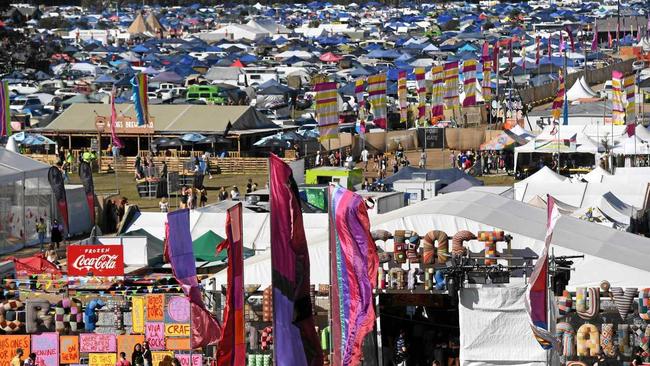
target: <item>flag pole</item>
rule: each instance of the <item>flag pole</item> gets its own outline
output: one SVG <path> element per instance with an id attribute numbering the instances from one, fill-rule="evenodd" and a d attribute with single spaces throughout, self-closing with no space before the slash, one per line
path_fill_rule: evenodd
<path id="1" fill-rule="evenodd" d="M 332 258 L 332 248 L 334 237 L 333 233 L 332 216 L 332 190 L 330 185 L 327 189 L 327 198 L 328 208 L 327 212 L 328 216 L 328 245 L 329 283 L 330 285 L 328 293 L 329 301 L 330 305 L 328 308 L 328 324 L 330 329 L 329 336 L 329 351 L 328 355 L 330 364 L 331 366 L 333 363 L 333 356 L 334 348 L 332 330 L 333 330 L 332 313 L 332 282 L 333 276 L 332 265 L 333 267 Z"/>
<path id="2" fill-rule="evenodd" d="M 273 222 L 271 218 L 274 214 L 272 209 L 273 205 L 272 203 L 273 199 L 272 190 L 271 183 L 272 185 L 271 174 L 271 156 L 270 153 L 267 162 L 268 174 L 267 174 L 269 194 L 269 222 L 272 223 Z M 273 365 L 277 365 L 277 353 L 274 348 L 272 353 Z M 272 314 L 272 323 L 273 329 L 276 329 L 276 318 L 275 314 Z M 271 279 L 271 293 L 273 297 L 274 282 L 273 273 Z M 274 230 L 270 230 L 271 243 L 273 242 Z M 274 267 L 274 257 L 271 252 L 271 263 L 273 269 Z M 275 301 L 271 300 L 271 306 L 273 307 Z M 268 249 L 272 252 L 273 250 L 272 246 Z"/>

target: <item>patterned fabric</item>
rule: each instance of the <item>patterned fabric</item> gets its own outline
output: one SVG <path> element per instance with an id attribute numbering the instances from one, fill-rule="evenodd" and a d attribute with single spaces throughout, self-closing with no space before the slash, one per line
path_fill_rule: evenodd
<path id="1" fill-rule="evenodd" d="M 618 346 L 619 353 L 624 356 L 628 357 L 632 356 L 633 352 L 633 345 L 632 340 L 630 336 L 630 326 L 627 324 L 619 324 L 617 332 Z"/>
<path id="2" fill-rule="evenodd" d="M 601 329 L 600 344 L 602 351 L 606 356 L 611 357 L 615 356 L 616 352 L 614 341 L 614 324 L 602 324 Z"/>
<path id="3" fill-rule="evenodd" d="M 556 325 L 556 329 L 555 336 L 562 339 L 562 355 L 566 357 L 571 357 L 575 356 L 575 339 L 576 333 L 572 325 L 566 322 L 561 322 Z"/>
<path id="4" fill-rule="evenodd" d="M 426 97 L 425 68 L 415 68 L 414 71 L 417 86 L 418 104 L 418 120 L 420 125 L 424 125 L 425 121 Z"/>
<path id="5" fill-rule="evenodd" d="M 616 125 L 621 125 L 625 124 L 625 116 L 626 112 L 624 104 L 625 104 L 625 99 L 623 87 L 623 73 L 619 71 L 615 70 L 612 73 L 612 123 Z"/>
<path id="6" fill-rule="evenodd" d="M 559 82 L 558 91 L 552 105 L 552 116 L 554 121 L 559 121 L 560 117 L 562 114 L 563 107 L 565 102 L 565 84 L 563 72 L 559 72 Z"/>
<path id="7" fill-rule="evenodd" d="M 386 129 L 387 125 L 387 92 L 386 73 L 375 75 L 368 77 L 368 90 L 369 96 L 368 98 L 372 108 L 374 118 L 373 122 L 377 127 Z"/>
<path id="8" fill-rule="evenodd" d="M 337 82 L 325 82 L 314 85 L 314 91 L 316 92 L 315 99 L 315 108 L 316 118 L 320 131 L 320 139 L 325 140 L 338 137 L 338 107 Z"/>
<path id="9" fill-rule="evenodd" d="M 566 290 L 564 290 L 562 296 L 556 297 L 556 300 L 557 306 L 560 316 L 565 316 L 569 314 L 574 310 L 573 307 L 573 300 L 570 292 Z"/>
<path id="10" fill-rule="evenodd" d="M 592 319 L 597 316 L 600 310 L 600 293 L 599 288 L 576 288 L 576 310 L 580 318 L 587 320 Z"/>
<path id="11" fill-rule="evenodd" d="M 448 237 L 445 232 L 438 230 L 434 230 L 427 232 L 422 241 L 423 251 L 423 255 L 422 264 L 432 264 L 436 261 L 435 255 L 437 252 L 437 263 L 446 263 L 449 256 L 448 241 Z"/>
<path id="12" fill-rule="evenodd" d="M 407 99 L 407 75 L 406 71 L 399 71 L 398 76 L 398 87 L 397 91 L 400 111 L 400 123 L 407 123 L 407 114 L 408 110 Z"/>
<path id="13" fill-rule="evenodd" d="M 148 98 L 148 79 L 147 74 L 139 73 L 131 79 L 132 89 L 132 100 L 134 103 L 134 107 L 136 114 L 138 125 L 144 125 L 149 123 Z"/>
<path id="14" fill-rule="evenodd" d="M 477 66 L 478 62 L 473 59 L 463 61 L 463 70 L 464 86 L 465 98 L 463 102 L 464 107 L 476 105 L 476 74 Z"/>
<path id="15" fill-rule="evenodd" d="M 482 97 L 486 103 L 490 102 L 492 99 L 491 75 L 492 73 L 492 61 L 491 56 L 487 55 L 482 57 L 482 68 L 483 72 L 482 89 Z"/>
<path id="16" fill-rule="evenodd" d="M 455 234 L 452 238 L 452 254 L 457 256 L 461 256 L 467 254 L 467 248 L 464 247 L 463 242 L 471 240 L 476 239 L 475 235 L 469 231 L 465 230 L 461 230 Z"/>
<path id="17" fill-rule="evenodd" d="M 626 106 L 625 110 L 626 120 L 626 124 L 636 124 L 636 119 L 635 96 L 635 75 L 631 75 L 624 78 L 623 85 L 624 90 L 626 97 Z"/>
<path id="18" fill-rule="evenodd" d="M 615 304 L 620 315 L 622 320 L 626 320 L 627 316 L 632 312 L 632 306 L 634 299 L 637 295 L 637 288 L 627 288 L 624 290 L 619 287 L 615 287 L 611 289 L 612 297 Z"/>
<path id="19" fill-rule="evenodd" d="M 600 350 L 599 333 L 598 328 L 594 325 L 589 323 L 585 323 L 578 329 L 577 336 L 577 356 L 596 356 L 599 354 Z"/>
<path id="20" fill-rule="evenodd" d="M 646 321 L 650 321 L 650 288 L 645 288 L 640 291 L 639 296 L 638 303 L 639 315 L 642 319 Z"/>
<path id="21" fill-rule="evenodd" d="M 455 108 L 458 104 L 458 71 L 459 65 L 457 60 L 453 62 L 449 62 L 444 65 L 445 88 L 444 101 L 444 105 L 448 108 Z"/>
<path id="22" fill-rule="evenodd" d="M 267 326 L 262 330 L 260 338 L 260 342 L 261 350 L 265 351 L 269 350 L 271 346 L 273 343 L 273 329 L 271 326 Z"/>
<path id="23" fill-rule="evenodd" d="M 504 231 L 481 231 L 477 233 L 477 240 L 485 242 L 485 265 L 493 265 L 497 264 L 496 260 L 497 254 L 497 247 L 496 243 L 504 240 L 505 236 Z"/>
<path id="24" fill-rule="evenodd" d="M 443 66 L 437 66 L 432 68 L 431 72 L 433 79 L 432 100 L 432 104 L 431 115 L 432 119 L 438 117 L 444 117 L 444 98 L 445 92 L 444 75 L 444 71 Z"/>

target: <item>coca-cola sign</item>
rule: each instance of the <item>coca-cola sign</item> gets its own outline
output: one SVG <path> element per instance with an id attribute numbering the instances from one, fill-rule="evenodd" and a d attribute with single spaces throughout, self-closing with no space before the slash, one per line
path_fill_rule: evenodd
<path id="1" fill-rule="evenodd" d="M 68 275 L 71 276 L 124 276 L 124 264 L 123 249 L 122 245 L 72 245 L 68 247 L 68 253 L 67 257 L 68 263 Z"/>

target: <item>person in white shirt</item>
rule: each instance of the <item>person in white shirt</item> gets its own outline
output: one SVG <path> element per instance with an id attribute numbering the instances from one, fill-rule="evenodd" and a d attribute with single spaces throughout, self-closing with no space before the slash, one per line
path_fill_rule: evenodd
<path id="1" fill-rule="evenodd" d="M 361 152 L 361 160 L 364 164 L 364 171 L 368 170 L 367 169 L 368 161 L 368 151 L 364 146 L 364 148 Z"/>
<path id="2" fill-rule="evenodd" d="M 240 194 L 238 188 L 235 186 L 234 185 L 230 193 L 232 201 L 233 200 L 239 200 L 240 196 Z"/>
<path id="3" fill-rule="evenodd" d="M 320 166 L 321 164 L 321 160 L 322 160 L 320 151 L 321 150 L 317 151 L 315 159 L 315 166 Z"/>

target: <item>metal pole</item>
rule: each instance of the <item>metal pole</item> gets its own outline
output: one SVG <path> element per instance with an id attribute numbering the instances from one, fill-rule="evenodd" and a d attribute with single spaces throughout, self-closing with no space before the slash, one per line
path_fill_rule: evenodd
<path id="1" fill-rule="evenodd" d="M 330 287 L 328 293 L 329 300 L 328 315 L 328 324 L 330 329 L 329 350 L 329 359 L 330 365 L 333 364 L 333 358 L 334 346 L 332 341 L 333 337 L 332 308 L 332 285 L 334 276 L 332 257 L 332 246 L 334 233 L 333 232 L 334 229 L 332 223 L 332 199 L 331 190 L 329 186 L 327 189 L 327 199 L 328 207 L 327 211 L 328 217 L 328 261 L 329 279 Z"/>
<path id="2" fill-rule="evenodd" d="M 619 51 L 620 49 L 620 33 L 619 35 L 620 27 L 620 0 L 618 0 L 617 3 L 617 20 L 616 39 L 617 39 L 616 44 L 616 50 Z"/>

